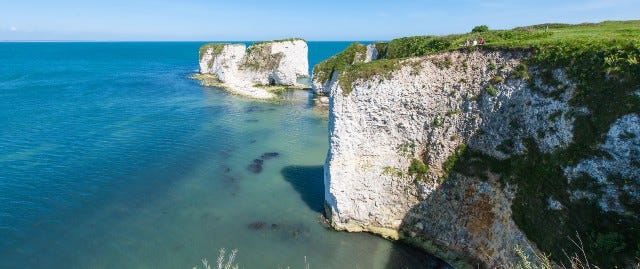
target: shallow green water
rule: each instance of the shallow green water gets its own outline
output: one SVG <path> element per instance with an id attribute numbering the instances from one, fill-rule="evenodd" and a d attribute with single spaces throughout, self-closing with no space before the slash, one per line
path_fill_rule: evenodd
<path id="1" fill-rule="evenodd" d="M 326 229 L 319 222 L 323 198 L 322 166 L 327 150 L 327 112 L 313 106 L 306 91 L 286 92 L 279 102 L 271 103 L 247 100 L 214 88 L 206 88 L 187 78 L 197 67 L 197 43 L 116 43 L 0 44 L 0 122 L 4 128 L 0 135 L 0 268 L 189 268 L 199 264 L 200 258 L 216 259 L 219 248 L 238 249 L 237 261 L 241 268 L 304 268 L 306 259 L 312 268 L 429 268 L 440 263 L 415 250 L 368 234 L 350 234 Z M 339 50 L 344 44 L 315 44 L 309 48 Z M 256 159 L 263 159 L 260 173 L 248 168 Z"/>

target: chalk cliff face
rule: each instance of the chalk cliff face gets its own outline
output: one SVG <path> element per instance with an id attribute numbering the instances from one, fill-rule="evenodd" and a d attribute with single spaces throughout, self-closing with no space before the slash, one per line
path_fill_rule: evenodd
<path id="1" fill-rule="evenodd" d="M 202 46 L 200 50 L 200 73 L 210 75 L 231 91 L 257 98 L 272 98 L 273 94 L 264 89 L 255 86 L 299 86 L 297 79 L 303 77 L 308 77 L 308 48 L 306 42 L 300 39 L 289 39 L 256 43 L 248 48 L 243 44 L 207 44 Z"/>
<path id="2" fill-rule="evenodd" d="M 504 160 L 514 160 L 533 151 L 543 154 L 566 150 L 574 140 L 574 123 L 576 116 L 590 114 L 588 108 L 572 105 L 570 101 L 576 92 L 576 86 L 561 69 L 551 70 L 554 83 L 535 77 L 541 72 L 533 67 L 529 71 L 534 77 L 529 83 L 519 75 L 525 52 L 474 51 L 470 52 L 451 52 L 396 61 L 392 70 L 364 78 L 354 79 L 348 84 L 340 83 L 338 71 L 319 80 L 314 73 L 314 90 L 329 94 L 330 121 L 329 126 L 330 147 L 325 166 L 325 196 L 327 213 L 334 228 L 351 231 L 368 231 L 413 242 L 457 265 L 468 264 L 488 267 L 513 266 L 518 259 L 514 250 L 518 246 L 527 254 L 541 253 L 537 247 L 514 222 L 512 207 L 519 186 L 504 179 L 499 172 L 476 164 L 483 162 L 483 158 L 499 163 Z M 618 200 L 620 195 L 639 201 L 640 170 L 638 170 L 640 126 L 638 114 L 628 114 L 612 125 L 605 143 L 599 146 L 608 156 L 588 158 L 572 166 L 565 167 L 564 175 L 569 181 L 587 173 L 601 182 L 605 194 L 598 194 L 578 189 L 568 192 L 577 200 L 588 196 L 597 200 L 603 210 L 632 215 L 634 211 L 621 205 Z M 566 207 L 549 193 L 544 210 L 559 211 Z M 608 175 L 619 175 L 633 183 L 621 187 L 613 182 Z M 375 60 L 376 56 L 365 57 Z M 465 162 L 458 162 L 464 156 Z"/>

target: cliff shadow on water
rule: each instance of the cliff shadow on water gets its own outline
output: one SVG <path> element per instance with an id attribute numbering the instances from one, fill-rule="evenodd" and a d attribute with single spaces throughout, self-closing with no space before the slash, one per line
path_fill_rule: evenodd
<path id="1" fill-rule="evenodd" d="M 299 194 L 301 198 L 308 207 L 314 211 L 320 213 L 324 212 L 323 208 L 324 198 L 323 166 L 303 166 L 294 165 L 285 167 L 281 171 L 281 173 L 287 182 L 289 182 L 292 186 Z"/>
<path id="2" fill-rule="evenodd" d="M 319 214 L 324 214 L 324 169 L 322 165 L 313 166 L 293 165 L 282 168 L 281 173 L 286 181 L 290 183 L 295 190 L 299 193 L 301 198 L 308 207 Z M 384 268 L 389 269 L 422 268 L 452 268 L 443 261 L 412 246 L 398 242 L 392 242 L 392 245 L 387 262 Z"/>

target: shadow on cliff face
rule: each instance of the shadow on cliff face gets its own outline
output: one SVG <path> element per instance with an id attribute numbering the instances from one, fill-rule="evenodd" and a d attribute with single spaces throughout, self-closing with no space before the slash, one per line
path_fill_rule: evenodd
<path id="1" fill-rule="evenodd" d="M 445 263 L 435 264 L 424 268 L 450 268 L 459 267 L 463 264 L 471 265 L 475 268 L 490 268 L 484 263 L 467 254 L 469 253 L 482 252 L 490 252 L 487 247 L 482 248 L 475 238 L 482 234 L 490 236 L 494 218 L 492 203 L 494 193 L 490 191 L 478 191 L 480 185 L 469 180 L 462 180 L 455 182 L 449 178 L 447 182 L 439 186 L 417 204 L 412 207 L 402 220 L 399 230 L 406 242 L 422 249 L 449 262 L 451 266 Z M 394 268 L 390 259 L 388 268 Z"/>
<path id="2" fill-rule="evenodd" d="M 300 195 L 302 200 L 314 211 L 320 213 L 324 213 L 324 173 L 323 166 L 298 166 L 294 165 L 282 168 L 281 173 L 287 182 L 289 182 Z M 419 249 L 409 245 L 398 242 L 392 242 L 393 246 L 389 254 L 389 258 L 384 268 L 389 269 L 411 269 L 452 268 L 443 261 Z"/>
<path id="3" fill-rule="evenodd" d="M 324 177 L 323 166 L 298 166 L 294 165 L 292 166 L 288 166 L 282 169 L 281 173 L 287 182 L 289 182 L 300 195 L 305 204 L 318 213 L 323 213 L 324 193 Z"/>

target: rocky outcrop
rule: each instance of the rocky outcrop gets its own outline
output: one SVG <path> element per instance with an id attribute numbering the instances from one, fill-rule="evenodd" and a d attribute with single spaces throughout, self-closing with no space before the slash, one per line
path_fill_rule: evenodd
<path id="1" fill-rule="evenodd" d="M 297 82 L 298 78 L 308 77 L 308 48 L 306 42 L 301 39 L 289 39 L 255 43 L 248 48 L 243 44 L 205 44 L 200 49 L 200 75 L 210 75 L 217 85 L 228 89 L 233 92 L 256 98 L 265 99 L 274 97 L 273 93 L 259 86 L 304 86 Z"/>
<path id="2" fill-rule="evenodd" d="M 345 51 L 317 65 L 314 69 L 312 80 L 312 88 L 315 94 L 322 96 L 328 96 L 333 88 L 337 87 L 337 79 L 339 74 L 342 70 L 336 68 L 361 63 L 371 62 L 378 59 L 378 53 L 375 44 L 363 45 L 358 43 L 354 43 L 348 47 Z M 328 102 L 327 98 L 320 99 Z"/>
<path id="3" fill-rule="evenodd" d="M 533 151 L 543 155 L 566 150 L 574 140 L 574 122 L 577 116 L 590 114 L 589 109 L 570 103 L 576 91 L 576 86 L 561 68 L 548 72 L 552 78 L 542 79 L 541 71 L 533 67 L 523 75 L 525 52 L 493 51 L 473 51 L 469 52 L 453 52 L 394 61 L 392 69 L 363 76 L 355 72 L 343 77 L 339 72 L 314 76 L 314 88 L 321 93 L 330 92 L 329 150 L 325 166 L 325 197 L 327 214 L 333 226 L 340 230 L 374 232 L 390 238 L 401 238 L 421 246 L 458 266 L 511 267 L 519 260 L 514 250 L 517 246 L 532 257 L 541 252 L 515 222 L 512 208 L 519 186 L 503 178 L 500 172 L 485 166 L 483 158 L 498 163 L 502 160 L 512 161 Z M 589 173 L 605 187 L 601 202 L 602 209 L 629 213 L 615 200 L 622 194 L 638 200 L 638 147 L 638 114 L 631 114 L 620 119 L 611 127 L 606 143 L 600 146 L 606 156 L 589 158 L 564 170 L 567 180 Z M 549 210 L 565 210 L 564 206 L 550 194 L 544 201 Z M 611 173 L 636 183 L 621 187 L 610 179 Z M 464 154 L 466 163 L 457 162 Z M 525 79 L 526 74 L 532 74 L 532 80 Z"/>

